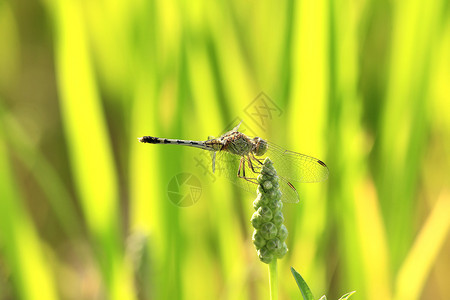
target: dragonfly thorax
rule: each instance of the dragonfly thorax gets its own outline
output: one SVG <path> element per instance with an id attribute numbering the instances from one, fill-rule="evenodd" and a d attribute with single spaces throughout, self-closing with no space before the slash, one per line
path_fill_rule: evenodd
<path id="1" fill-rule="evenodd" d="M 254 148 L 254 144 L 252 139 L 241 133 L 237 132 L 236 133 L 230 136 L 224 138 L 224 146 L 223 150 L 225 150 L 233 154 L 239 155 L 240 156 L 247 155 L 251 152 L 252 152 Z"/>

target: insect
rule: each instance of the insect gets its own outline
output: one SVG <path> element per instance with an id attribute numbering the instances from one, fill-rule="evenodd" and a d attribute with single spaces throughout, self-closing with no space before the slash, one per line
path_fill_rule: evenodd
<path id="1" fill-rule="evenodd" d="M 257 180 L 256 179 L 260 172 L 265 157 L 269 157 L 273 162 L 278 174 L 280 181 L 280 189 L 283 195 L 282 201 L 288 203 L 296 203 L 300 200 L 298 193 L 292 182 L 305 183 L 319 182 L 327 179 L 329 173 L 328 168 L 324 162 L 313 157 L 287 150 L 277 145 L 267 141 L 259 137 L 250 137 L 238 131 L 240 123 L 230 131 L 217 138 L 210 138 L 204 141 L 199 141 L 161 138 L 150 136 L 144 136 L 137 139 L 142 143 L 176 145 L 188 146 L 210 151 L 211 155 L 211 167 L 213 172 L 219 171 L 218 173 L 245 190 L 254 193 L 256 189 Z"/>

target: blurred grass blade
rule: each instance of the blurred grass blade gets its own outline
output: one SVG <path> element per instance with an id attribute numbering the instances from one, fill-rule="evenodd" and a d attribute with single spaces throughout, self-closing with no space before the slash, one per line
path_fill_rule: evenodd
<path id="1" fill-rule="evenodd" d="M 15 285 L 17 296 L 22 299 L 57 299 L 57 296 L 52 275 L 48 268 L 49 263 L 44 257 L 42 252 L 43 248 L 39 241 L 39 236 L 35 231 L 30 217 L 23 207 L 21 198 L 16 189 L 9 163 L 9 156 L 6 148 L 3 127 L 3 122 L 0 122 L 0 234 L 1 266 L 5 261 L 7 266 L 12 271 L 11 278 Z M 2 260 L 4 255 L 6 260 Z"/>
<path id="2" fill-rule="evenodd" d="M 358 92 L 358 80 L 360 73 L 358 66 L 359 55 L 358 34 L 359 20 L 364 7 L 356 5 L 350 1 L 336 2 L 330 1 L 330 38 L 329 42 L 330 60 L 330 78 L 329 87 L 330 91 L 328 125 L 328 142 L 336 146 L 328 154 L 332 162 L 331 169 L 331 174 L 337 174 L 330 179 L 330 190 L 328 204 L 332 212 L 327 218 L 328 226 L 334 227 L 334 221 L 342 229 L 336 232 L 337 237 L 331 238 L 334 250 L 340 253 L 345 266 L 341 271 L 345 279 L 340 283 L 344 286 L 355 286 L 359 288 L 364 286 L 362 255 L 359 245 L 357 219 L 355 203 L 359 200 L 355 198 L 354 190 L 356 182 L 360 182 L 367 162 L 363 149 L 364 141 L 360 125 L 364 117 L 361 98 Z M 334 249 L 334 239 L 339 241 Z"/>
<path id="3" fill-rule="evenodd" d="M 363 271 L 363 282 L 365 286 L 365 299 L 392 299 L 391 284 L 391 276 L 389 270 L 389 254 L 387 242 L 387 238 L 380 207 L 375 187 L 373 181 L 363 179 L 359 182 L 356 182 L 354 201 L 356 215 L 356 232 L 358 236 L 362 260 L 361 261 L 361 267 Z M 360 286 L 358 290 L 362 290 Z"/>
<path id="4" fill-rule="evenodd" d="M 436 260 L 438 254 L 444 244 L 445 240 L 448 236 L 450 228 L 450 191 L 444 191 L 438 199 L 430 215 L 425 223 L 399 271 L 396 283 L 396 293 L 394 299 L 408 299 L 410 300 L 419 299 L 423 288 L 426 282 L 429 273 Z"/>
<path id="5" fill-rule="evenodd" d="M 292 51 L 290 79 L 292 83 L 289 93 L 289 102 L 285 109 L 285 113 L 280 120 L 283 124 L 277 132 L 275 138 L 285 140 L 287 148 L 292 150 L 310 154 L 327 161 L 326 155 L 327 143 L 324 133 L 327 125 L 328 99 L 330 95 L 329 82 L 330 52 L 329 54 L 330 21 L 327 17 L 330 13 L 330 4 L 326 1 L 295 1 L 289 5 L 293 10 L 291 50 Z M 326 265 L 322 263 L 319 267 L 315 256 L 321 252 L 319 242 L 327 223 L 325 188 L 328 183 L 322 184 L 305 186 L 305 188 L 298 186 L 302 191 L 304 202 L 286 213 L 286 219 L 292 221 L 288 243 L 288 248 L 297 250 L 288 253 L 295 260 L 289 265 L 296 265 L 295 261 L 301 257 L 303 274 L 326 274 Z M 314 283 L 325 280 L 325 276 L 320 280 L 316 276 Z"/>
<path id="6" fill-rule="evenodd" d="M 110 226 L 117 213 L 117 180 L 106 126 L 90 60 L 80 7 L 73 2 L 55 1 L 57 10 L 55 12 L 59 33 L 56 39 L 56 64 L 61 106 L 61 111 L 72 167 L 75 173 L 75 179 L 89 227 L 96 234 L 100 234 Z"/>
<path id="7" fill-rule="evenodd" d="M 393 2 L 393 21 L 391 53 L 385 103 L 380 118 L 378 133 L 379 137 L 378 141 L 379 153 L 376 176 L 380 199 L 383 199 L 382 208 L 388 232 L 388 245 L 390 246 L 392 270 L 397 272 L 413 240 L 414 217 L 415 201 L 411 201 L 416 192 L 421 160 L 424 154 L 430 123 L 427 115 L 429 102 L 426 97 L 430 82 L 430 62 L 434 55 L 435 42 L 437 35 L 441 12 L 445 6 L 445 1 L 439 0 L 434 1 L 412 0 L 406 6 L 401 2 Z M 396 188 L 391 188 L 394 181 Z"/>
<path id="8" fill-rule="evenodd" d="M 292 267 L 291 266 L 291 271 L 300 290 L 304 299 L 305 300 L 314 300 L 314 297 L 311 291 L 306 283 L 299 273 Z"/>
<path id="9" fill-rule="evenodd" d="M 123 250 L 120 246 L 119 234 L 120 224 L 119 220 L 118 189 L 118 181 L 106 123 L 103 113 L 89 51 L 88 38 L 83 14 L 82 3 L 74 1 L 63 1 L 55 0 L 50 3 L 50 9 L 54 17 L 56 33 L 55 41 L 56 68 L 60 99 L 61 111 L 70 160 L 78 193 L 87 222 L 89 230 L 95 241 L 95 245 L 109 297 L 113 299 L 133 299 L 130 271 L 123 262 Z"/>
<path id="10" fill-rule="evenodd" d="M 78 218 L 72 197 L 63 182 L 61 178 L 54 168 L 42 153 L 38 150 L 34 149 L 27 132 L 22 127 L 20 123 L 11 115 L 4 116 L 4 121 L 8 128 L 6 133 L 7 139 L 13 148 L 15 153 L 18 157 L 34 176 L 41 189 L 47 197 L 48 201 L 62 228 L 68 237 L 78 236 L 82 231 L 81 225 L 77 219 Z"/>

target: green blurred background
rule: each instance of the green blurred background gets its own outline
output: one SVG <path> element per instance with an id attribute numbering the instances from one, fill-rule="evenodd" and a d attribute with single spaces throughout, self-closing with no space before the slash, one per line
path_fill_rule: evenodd
<path id="1" fill-rule="evenodd" d="M 330 300 L 355 289 L 354 299 L 448 299 L 450 294 L 450 233 L 450 2 L 446 0 L 375 1 L 148 1 L 0 0 L 0 299 L 269 299 L 267 266 L 259 261 L 251 241 L 252 196 L 221 180 L 204 187 L 198 203 L 181 209 L 168 200 L 167 183 L 178 173 L 192 172 L 197 149 L 139 144 L 135 138 L 146 135 L 197 140 L 222 133 L 243 118 L 246 129 L 289 149 L 318 157 L 327 163 L 331 172 L 328 182 L 298 186 L 302 196 L 300 204 L 284 206 L 290 252 L 278 263 L 280 299 L 301 299 L 288 267 L 292 266 L 303 275 L 317 298 L 325 293 Z"/>

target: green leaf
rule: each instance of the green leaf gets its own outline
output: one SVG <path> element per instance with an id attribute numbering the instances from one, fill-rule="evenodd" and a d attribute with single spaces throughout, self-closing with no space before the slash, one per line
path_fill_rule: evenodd
<path id="1" fill-rule="evenodd" d="M 345 300 L 347 299 L 357 291 L 353 291 L 348 293 L 347 293 L 342 296 L 339 300 Z"/>
<path id="2" fill-rule="evenodd" d="M 314 297 L 311 291 L 306 283 L 299 273 L 292 267 L 291 266 L 291 271 L 301 292 L 304 300 L 314 300 Z"/>

